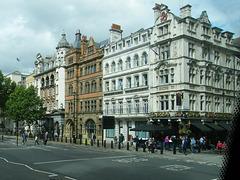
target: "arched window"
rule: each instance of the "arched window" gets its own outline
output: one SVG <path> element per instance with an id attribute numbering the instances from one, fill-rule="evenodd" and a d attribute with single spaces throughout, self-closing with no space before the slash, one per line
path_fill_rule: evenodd
<path id="1" fill-rule="evenodd" d="M 106 62 L 105 69 L 106 74 L 110 73 L 109 72 L 109 64 L 107 63 Z"/>
<path id="2" fill-rule="evenodd" d="M 131 58 L 129 56 L 127 59 L 127 64 L 126 62 L 127 69 L 130 69 L 131 67 Z"/>
<path id="3" fill-rule="evenodd" d="M 54 75 L 51 75 L 50 80 L 50 84 L 53 85 L 54 83 Z"/>
<path id="4" fill-rule="evenodd" d="M 69 96 L 73 95 L 73 86 L 71 85 L 69 85 Z"/>
<path id="5" fill-rule="evenodd" d="M 147 60 L 147 53 L 145 51 L 142 55 L 142 65 L 146 65 L 148 63 Z"/>
<path id="6" fill-rule="evenodd" d="M 114 71 L 115 73 L 115 62 L 113 61 L 111 66 L 113 67 L 111 68 L 113 73 Z"/>
<path id="7" fill-rule="evenodd" d="M 42 78 L 41 82 L 41 86 L 44 87 L 44 78 Z"/>
<path id="8" fill-rule="evenodd" d="M 87 121 L 85 127 L 86 125 L 85 130 L 87 135 L 88 133 L 88 135 L 91 139 L 92 137 L 91 138 L 92 134 L 96 134 L 96 126 L 95 122 L 91 119 Z"/>
<path id="9" fill-rule="evenodd" d="M 122 63 L 123 63 L 121 59 L 120 59 L 118 63 L 118 70 L 121 71 L 122 71 Z"/>
<path id="10" fill-rule="evenodd" d="M 46 86 L 49 86 L 49 77 L 47 75 L 46 80 Z"/>
<path id="11" fill-rule="evenodd" d="M 135 55 L 134 58 L 135 67 L 138 67 L 139 65 L 139 56 L 137 55 Z"/>

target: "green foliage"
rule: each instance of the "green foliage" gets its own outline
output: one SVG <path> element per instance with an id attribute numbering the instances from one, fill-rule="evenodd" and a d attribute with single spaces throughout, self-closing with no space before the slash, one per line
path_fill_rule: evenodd
<path id="1" fill-rule="evenodd" d="M 10 94 L 14 91 L 16 87 L 16 83 L 10 80 L 12 79 L 4 77 L 1 70 L 0 71 L 0 108 L 2 111 L 2 113 L 4 113 L 6 108 L 6 103 L 9 98 Z"/>
<path id="2" fill-rule="evenodd" d="M 9 100 L 6 103 L 6 113 L 7 117 L 13 120 L 20 122 L 24 122 L 29 125 L 38 120 L 42 120 L 44 117 L 44 113 L 45 115 L 46 108 L 43 107 L 43 103 L 41 99 L 37 95 L 33 86 L 30 86 L 27 90 L 26 88 L 25 90 L 23 86 L 17 86 L 15 90 L 10 96 Z"/>

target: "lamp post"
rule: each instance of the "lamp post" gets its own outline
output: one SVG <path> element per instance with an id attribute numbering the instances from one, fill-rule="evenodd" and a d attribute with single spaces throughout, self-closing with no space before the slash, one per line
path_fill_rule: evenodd
<path id="1" fill-rule="evenodd" d="M 76 143 L 77 131 L 77 122 L 74 121 L 76 121 L 75 114 L 75 100 L 76 92 L 73 92 L 74 98 L 74 107 L 73 111 L 74 109 L 73 116 L 73 128 L 74 132 L 73 135 L 73 139 L 74 143 Z"/>

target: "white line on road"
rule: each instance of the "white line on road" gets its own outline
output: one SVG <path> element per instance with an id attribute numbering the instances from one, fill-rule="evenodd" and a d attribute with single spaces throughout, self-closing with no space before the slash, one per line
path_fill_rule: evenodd
<path id="1" fill-rule="evenodd" d="M 96 160 L 112 159 L 117 158 L 124 158 L 135 157 L 134 155 L 132 156 L 120 156 L 106 157 L 90 158 L 77 159 L 61 160 L 52 161 L 38 162 L 34 163 L 35 165 L 48 164 L 59 163 L 72 162 L 81 161 Z"/>

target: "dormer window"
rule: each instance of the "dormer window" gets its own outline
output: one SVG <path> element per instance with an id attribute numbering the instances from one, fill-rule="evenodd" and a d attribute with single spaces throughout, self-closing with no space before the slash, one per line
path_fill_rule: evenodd
<path id="1" fill-rule="evenodd" d="M 119 50 L 122 50 L 122 43 L 120 44 L 118 44 Z"/>
<path id="2" fill-rule="evenodd" d="M 115 52 L 115 46 L 112 47 L 112 52 Z"/>
<path id="3" fill-rule="evenodd" d="M 191 22 L 190 20 L 189 25 L 189 29 L 190 31 L 194 31 L 194 22 Z"/>
<path id="4" fill-rule="evenodd" d="M 134 42 L 136 46 L 138 43 L 138 38 L 134 38 Z"/>
<path id="5" fill-rule="evenodd" d="M 92 55 L 94 53 L 94 49 L 93 46 L 89 46 L 91 47 L 88 47 L 88 55 Z"/>

